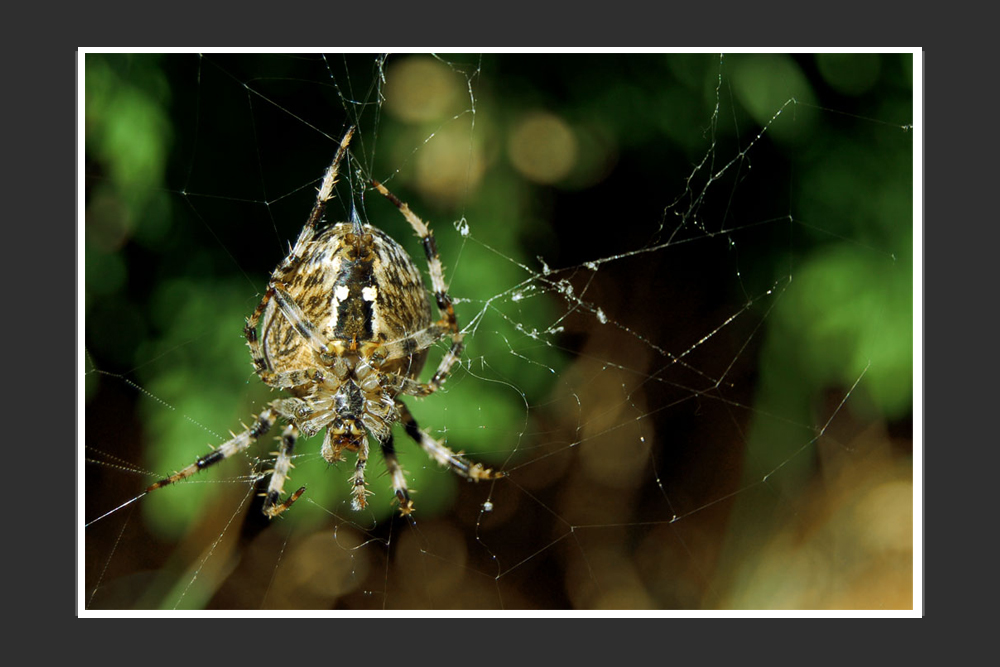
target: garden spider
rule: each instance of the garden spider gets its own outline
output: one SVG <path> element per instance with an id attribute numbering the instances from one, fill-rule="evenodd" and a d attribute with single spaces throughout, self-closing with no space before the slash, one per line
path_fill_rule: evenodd
<path id="1" fill-rule="evenodd" d="M 496 479 L 504 475 L 463 458 L 419 428 L 400 395 L 427 396 L 439 389 L 462 354 L 463 343 L 432 232 L 420 218 L 376 180 L 371 184 L 396 206 L 416 232 L 424 248 L 440 320 L 434 321 L 419 271 L 403 248 L 384 232 L 357 219 L 318 228 L 355 128 L 346 131 L 331 166 L 327 169 L 314 206 L 289 255 L 274 270 L 262 300 L 243 328 L 256 374 L 269 387 L 286 390 L 293 396 L 270 401 L 253 425 L 182 470 L 148 487 L 147 492 L 178 482 L 249 447 L 280 419 L 286 421 L 262 509 L 270 519 L 285 511 L 306 491 L 303 486 L 281 502 L 296 440 L 301 433 L 309 437 L 326 428 L 321 454 L 330 463 L 341 461 L 344 448 L 358 453 L 351 481 L 354 510 L 365 508 L 369 493 L 364 475 L 369 453 L 368 433 L 379 443 L 402 515 L 409 515 L 414 508 L 393 444 L 392 425 L 400 421 L 405 431 L 434 460 L 472 481 Z M 428 383 L 417 380 L 431 345 L 447 337 L 452 344 Z"/>

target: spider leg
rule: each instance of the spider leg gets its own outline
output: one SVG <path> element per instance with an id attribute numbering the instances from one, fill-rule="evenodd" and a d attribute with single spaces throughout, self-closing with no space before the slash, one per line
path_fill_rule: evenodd
<path id="1" fill-rule="evenodd" d="M 324 355 L 330 356 L 326 342 L 305 317 L 300 308 L 284 288 L 284 283 L 298 267 L 309 243 L 311 243 L 328 201 L 332 198 L 340 167 L 355 128 L 350 126 L 342 139 L 332 163 L 325 173 L 312 210 L 291 251 L 273 273 L 266 293 L 245 326 L 244 333 L 251 351 L 252 359 L 255 369 L 265 383 L 275 388 L 286 388 L 290 385 L 278 384 L 281 380 L 267 366 L 257 335 L 257 327 L 261 316 L 272 299 L 276 301 L 283 314 L 312 347 Z"/>
<path id="2" fill-rule="evenodd" d="M 311 381 L 316 381 L 315 377 L 308 377 L 308 371 L 299 376 L 285 378 L 269 369 L 257 332 L 260 318 L 273 299 L 281 312 L 288 321 L 309 345 L 324 358 L 333 358 L 331 348 L 326 340 L 309 320 L 294 299 L 288 292 L 284 284 L 279 282 L 271 282 L 260 303 L 245 324 L 244 334 L 251 351 L 252 362 L 257 373 L 264 383 L 276 388 L 286 388 L 290 386 L 282 383 L 290 381 L 296 384 L 304 384 Z"/>
<path id="3" fill-rule="evenodd" d="M 224 443 L 208 454 L 197 459 L 194 463 L 166 478 L 151 485 L 146 489 L 147 493 L 190 477 L 201 470 L 218 463 L 244 450 L 269 431 L 279 416 L 279 412 L 272 407 L 268 407 L 260 413 L 253 426 Z"/>
<path id="4" fill-rule="evenodd" d="M 309 384 L 323 383 L 325 376 L 321 369 L 311 368 L 305 369 L 299 369 L 277 373 L 271 372 L 267 374 L 269 381 L 265 383 L 271 387 L 277 389 L 288 389 Z"/>
<path id="5" fill-rule="evenodd" d="M 458 335 L 458 339 L 453 341 L 452 346 L 442 359 L 435 373 L 428 383 L 423 383 L 404 377 L 402 393 L 419 397 L 425 397 L 437 391 L 450 374 L 453 367 L 459 362 L 464 346 L 461 339 L 461 335 Z"/>
<path id="6" fill-rule="evenodd" d="M 393 359 L 404 358 L 426 349 L 448 334 L 448 329 L 439 322 L 398 340 L 380 344 L 377 347 L 383 358 Z M 401 393 L 422 397 L 432 394 L 440 388 L 449 375 L 453 366 L 459 362 L 464 345 L 462 341 L 462 335 L 458 334 L 457 341 L 453 340 L 452 346 L 442 359 L 434 375 L 428 383 L 422 383 L 407 377 L 400 378 Z"/>
<path id="7" fill-rule="evenodd" d="M 367 487 L 364 474 L 368 458 L 369 450 L 368 438 L 366 436 L 359 447 L 355 472 L 351 479 L 352 485 L 352 492 L 354 496 L 352 503 L 352 508 L 356 511 L 363 509 L 367 504 L 367 496 L 371 494 Z"/>
<path id="8" fill-rule="evenodd" d="M 326 204 L 333 196 L 333 189 L 337 181 L 340 165 L 345 155 L 355 129 L 352 125 L 346 132 L 341 141 L 332 163 L 325 173 L 312 210 L 291 252 L 273 274 L 273 279 L 281 280 L 297 265 L 301 258 L 305 246 L 312 238 L 324 212 Z"/>
<path id="9" fill-rule="evenodd" d="M 395 495 L 400 505 L 400 513 L 405 516 L 411 514 L 414 509 L 407 487 L 405 475 L 398 461 L 395 451 L 393 437 L 390 433 L 386 440 L 380 442 L 382 453 L 389 473 L 392 479 L 392 483 Z"/>
<path id="10" fill-rule="evenodd" d="M 420 428 L 405 404 L 397 400 L 396 404 L 400 414 L 400 420 L 407 435 L 419 444 L 427 454 L 441 465 L 450 467 L 456 473 L 472 481 L 479 481 L 497 479 L 505 476 L 502 471 L 494 471 L 478 463 L 471 462 L 463 456 L 454 452 L 441 442 L 437 441 Z"/>
<path id="11" fill-rule="evenodd" d="M 282 503 L 278 503 L 283 492 L 283 483 L 290 478 L 288 472 L 292 468 L 291 457 L 299 432 L 298 428 L 293 424 L 288 424 L 279 440 L 280 446 L 274 468 L 271 472 L 271 476 L 265 498 L 263 509 L 264 514 L 269 518 L 273 518 L 279 515 L 289 508 L 305 491 L 305 487 L 301 487 Z"/>
<path id="12" fill-rule="evenodd" d="M 418 349 L 424 349 L 441 337 L 449 334 L 453 343 L 448 352 L 442 359 L 431 381 L 421 385 L 419 390 L 414 388 L 406 392 L 419 396 L 426 396 L 439 389 L 457 362 L 464 348 L 463 337 L 459 330 L 456 316 L 451 298 L 447 291 L 444 279 L 443 269 L 432 230 L 412 211 L 408 205 L 400 200 L 377 181 L 373 181 L 374 187 L 395 205 L 410 224 L 420 239 L 425 252 L 430 277 L 437 307 L 442 319 L 423 331 L 434 332 L 436 338 L 425 345 L 423 340 L 419 338 L 423 332 L 418 333 L 399 342 L 405 350 L 411 338 L 418 345 Z"/>
<path id="13" fill-rule="evenodd" d="M 445 286 L 442 267 L 433 233 L 424 221 L 414 214 L 408 205 L 400 200 L 377 181 L 373 181 L 374 187 L 397 207 L 414 229 L 421 241 L 428 261 L 430 275 L 437 305 L 444 318 L 450 322 L 452 331 L 457 333 L 458 329 L 450 297 Z"/>

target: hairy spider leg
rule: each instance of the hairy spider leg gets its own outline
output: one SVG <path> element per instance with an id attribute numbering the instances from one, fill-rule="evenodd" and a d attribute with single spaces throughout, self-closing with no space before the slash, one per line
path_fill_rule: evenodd
<path id="1" fill-rule="evenodd" d="M 444 382 L 459 359 L 464 348 L 463 337 L 459 329 L 451 297 L 448 293 L 444 282 L 443 269 L 432 230 L 424 221 L 414 214 L 408 205 L 400 200 L 378 181 L 372 181 L 374 187 L 384 196 L 393 203 L 410 224 L 420 239 L 425 252 L 436 303 L 441 319 L 426 331 L 441 332 L 441 335 L 450 334 L 452 343 L 448 353 L 443 357 L 430 381 L 417 390 L 411 387 L 409 393 L 420 396 L 426 396 L 437 391 Z M 419 332 L 399 342 L 405 347 L 412 338 L 420 348 L 429 347 L 430 342 L 424 347 L 424 339 L 416 339 L 424 332 Z"/>
<path id="2" fill-rule="evenodd" d="M 413 502 L 410 498 L 406 482 L 405 473 L 399 463 L 395 450 L 393 437 L 391 432 L 386 439 L 380 442 L 383 457 L 390 475 L 395 495 L 399 503 L 400 513 L 405 516 L 411 514 L 414 510 Z"/>
<path id="3" fill-rule="evenodd" d="M 252 361 L 257 373 L 265 383 L 274 388 L 291 388 L 311 381 L 306 371 L 300 376 L 295 373 L 277 374 L 268 369 L 257 334 L 257 327 L 260 319 L 271 300 L 275 299 L 290 322 L 324 358 L 330 357 L 327 343 L 303 313 L 285 288 L 284 282 L 299 266 L 307 245 L 312 241 L 317 226 L 323 215 L 327 201 L 332 198 L 340 167 L 355 129 L 352 125 L 347 131 L 341 141 L 332 163 L 325 173 L 312 210 L 291 251 L 274 271 L 264 296 L 244 326 L 244 334 L 251 352 Z"/>
<path id="4" fill-rule="evenodd" d="M 271 476 L 263 507 L 263 513 L 269 518 L 273 518 L 279 515 L 289 508 L 305 491 L 305 486 L 301 487 L 283 502 L 279 503 L 285 481 L 291 479 L 287 472 L 295 466 L 291 463 L 292 454 L 300 431 L 294 424 L 290 423 L 285 428 L 282 435 L 279 439 L 279 451 L 271 453 L 277 456 L 273 470 L 268 471 Z"/>
<path id="5" fill-rule="evenodd" d="M 280 413 L 271 406 L 262 411 L 252 426 L 219 446 L 184 469 L 147 487 L 146 493 L 179 482 L 244 450 L 268 432 L 278 419 Z M 282 448 L 275 466 L 275 470 L 282 469 L 276 487 L 272 478 L 271 488 L 279 493 L 290 466 L 291 451 L 295 444 L 295 435 L 298 431 L 291 432 L 285 428 L 286 438 L 282 438 Z M 283 503 L 272 510 L 268 516 L 277 516 L 290 507 L 306 490 L 302 487 Z M 274 498 L 270 505 L 274 505 L 278 498 Z M 265 500 L 265 514 L 269 506 Z M 271 494 L 269 490 L 267 499 L 271 500 Z"/>
<path id="6" fill-rule="evenodd" d="M 355 130 L 352 125 L 347 131 L 341 141 L 332 163 L 325 173 L 309 216 L 290 252 L 272 274 L 272 282 L 283 282 L 288 275 L 293 272 L 301 260 L 305 248 L 312 239 L 325 210 L 326 203 L 333 197 L 333 190 L 338 178 L 340 165 L 347 152 L 347 148 Z"/>
<path id="7" fill-rule="evenodd" d="M 333 354 L 330 344 L 308 319 L 282 282 L 271 282 L 259 305 L 247 320 L 244 329 L 244 334 L 251 351 L 252 360 L 255 370 L 264 383 L 274 388 L 287 388 L 321 380 L 322 372 L 316 369 L 309 369 L 276 374 L 268 366 L 257 334 L 260 318 L 273 299 L 286 319 L 320 356 L 325 361 L 333 360 Z"/>
<path id="8" fill-rule="evenodd" d="M 367 489 L 365 478 L 365 470 L 367 463 L 369 451 L 369 447 L 368 436 L 363 438 L 357 453 L 357 461 L 355 467 L 355 472 L 351 479 L 353 496 L 352 503 L 352 508 L 356 511 L 363 509 L 367 506 L 367 496 L 373 493 Z"/>
<path id="9" fill-rule="evenodd" d="M 486 467 L 479 463 L 473 463 L 460 454 L 456 453 L 421 429 L 405 404 L 398 400 L 396 404 L 400 414 L 400 420 L 407 435 L 420 445 L 425 452 L 442 466 L 450 467 L 456 473 L 472 481 L 480 481 L 498 479 L 506 475 L 501 471 L 495 471 Z"/>

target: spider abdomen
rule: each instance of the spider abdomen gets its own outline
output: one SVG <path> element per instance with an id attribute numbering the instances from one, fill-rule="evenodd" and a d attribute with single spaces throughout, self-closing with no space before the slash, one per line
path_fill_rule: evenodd
<path id="1" fill-rule="evenodd" d="M 284 279 L 285 289 L 317 332 L 332 344 L 335 353 L 356 355 L 370 343 L 379 344 L 403 339 L 431 325 L 431 310 L 419 271 L 410 257 L 398 243 L 376 227 L 365 224 L 360 235 L 353 223 L 339 223 L 326 228 L 307 244 L 297 265 Z M 264 313 L 262 328 L 263 352 L 270 369 L 275 372 L 317 365 L 315 351 L 273 302 Z M 426 360 L 426 349 L 410 356 L 398 365 L 399 371 L 410 377 L 416 377 Z"/>

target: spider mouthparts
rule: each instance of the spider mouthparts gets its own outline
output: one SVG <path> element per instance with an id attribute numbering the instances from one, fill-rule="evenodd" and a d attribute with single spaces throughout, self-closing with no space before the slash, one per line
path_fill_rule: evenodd
<path id="1" fill-rule="evenodd" d="M 328 435 L 324 442 L 321 453 L 330 464 L 342 461 L 341 453 L 344 448 L 353 451 L 359 451 L 366 440 L 367 435 L 364 429 L 353 416 L 335 418 L 328 428 Z"/>

